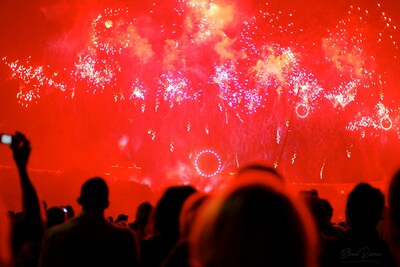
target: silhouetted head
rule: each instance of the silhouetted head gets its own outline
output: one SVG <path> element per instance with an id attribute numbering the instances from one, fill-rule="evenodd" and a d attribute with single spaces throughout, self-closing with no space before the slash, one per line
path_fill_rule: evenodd
<path id="1" fill-rule="evenodd" d="M 210 197 L 201 207 L 189 239 L 190 251 L 190 261 L 193 267 L 235 266 L 296 266 L 300 267 L 311 266 L 315 261 L 315 248 L 316 236 L 311 217 L 306 207 L 296 202 L 290 194 L 286 192 L 281 181 L 266 173 L 263 178 L 258 175 L 253 177 L 249 176 L 247 180 L 237 180 L 214 197 Z"/>
<path id="2" fill-rule="evenodd" d="M 123 221 L 125 222 L 129 222 L 128 221 L 129 216 L 125 214 L 120 214 L 117 216 L 117 220 L 116 218 L 115 223 L 119 223 Z"/>
<path id="3" fill-rule="evenodd" d="M 137 222 L 143 227 L 146 225 L 153 210 L 153 206 L 148 202 L 142 202 L 137 208 L 135 217 Z"/>
<path id="4" fill-rule="evenodd" d="M 66 213 L 63 208 L 56 206 L 54 206 L 46 210 L 46 218 L 47 216 L 46 229 L 47 229 L 51 227 L 65 222 L 66 220 Z"/>
<path id="5" fill-rule="evenodd" d="M 332 219 L 333 215 L 333 208 L 329 201 L 326 199 L 321 199 L 321 203 L 325 218 L 329 221 Z"/>
<path id="6" fill-rule="evenodd" d="M 207 194 L 200 192 L 196 192 L 187 198 L 183 205 L 182 209 L 180 213 L 179 222 L 180 232 L 180 236 L 181 240 L 187 240 L 189 236 L 192 226 L 197 215 L 199 209 L 204 202 L 209 196 Z"/>
<path id="7" fill-rule="evenodd" d="M 375 229 L 381 217 L 384 207 L 384 196 L 380 190 L 366 183 L 360 183 L 351 191 L 348 197 L 346 208 L 346 218 L 349 224 L 352 229 Z"/>
<path id="8" fill-rule="evenodd" d="M 81 189 L 81 194 L 78 199 L 78 203 L 82 206 L 84 211 L 90 211 L 101 212 L 108 207 L 109 203 L 108 198 L 109 191 L 106 183 L 103 179 L 99 177 L 95 177 L 90 179 L 84 183 Z"/>
<path id="9" fill-rule="evenodd" d="M 246 177 L 249 175 L 253 176 L 256 175 L 261 175 L 270 174 L 270 175 L 275 177 L 283 182 L 283 178 L 275 168 L 271 166 L 268 162 L 262 161 L 258 161 L 243 166 L 243 167 L 239 168 L 236 175 L 237 178 Z"/>
<path id="10" fill-rule="evenodd" d="M 319 196 L 318 191 L 315 189 L 312 189 L 308 190 L 302 190 L 297 194 L 301 197 L 306 198 L 310 197 L 314 198 L 314 197 L 318 198 Z"/>
<path id="11" fill-rule="evenodd" d="M 305 202 L 305 203 L 308 207 L 314 219 L 316 225 L 319 231 L 320 230 L 321 231 L 330 224 L 333 213 L 333 209 L 331 205 L 328 200 L 324 199 L 322 199 L 314 195 L 308 195 L 306 194 L 302 196 Z"/>
<path id="12" fill-rule="evenodd" d="M 162 234 L 169 236 L 173 239 L 179 239 L 179 217 L 182 206 L 186 199 L 192 194 L 196 192 L 195 188 L 191 186 L 174 186 L 168 188 L 159 201 L 156 206 L 154 212 L 153 216 L 154 222 L 154 229 L 155 233 Z"/>
<path id="13" fill-rule="evenodd" d="M 389 188 L 389 194 L 388 194 L 390 213 L 391 235 L 392 242 L 397 243 L 395 244 L 400 244 L 400 170 L 398 170 L 393 177 L 390 183 Z"/>

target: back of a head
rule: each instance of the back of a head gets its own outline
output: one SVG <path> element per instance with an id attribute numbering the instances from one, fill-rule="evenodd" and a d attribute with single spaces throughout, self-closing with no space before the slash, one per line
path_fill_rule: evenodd
<path id="1" fill-rule="evenodd" d="M 180 236 L 181 240 L 187 240 L 189 236 L 191 229 L 191 228 L 198 213 L 198 210 L 209 196 L 206 194 L 202 192 L 196 192 L 187 198 L 181 210 L 179 220 Z"/>
<path id="2" fill-rule="evenodd" d="M 84 211 L 90 211 L 101 212 L 108 207 L 109 202 L 108 201 L 108 196 L 109 192 L 108 187 L 106 183 L 101 177 L 95 177 L 90 179 L 84 183 L 81 189 L 81 194 L 78 200 L 78 204 L 82 205 Z"/>
<path id="3" fill-rule="evenodd" d="M 64 223 L 66 220 L 66 214 L 62 207 L 54 206 L 46 210 L 46 215 L 47 219 L 46 226 L 47 229 L 53 226 Z"/>
<path id="4" fill-rule="evenodd" d="M 375 188 L 370 185 L 366 183 L 360 183 L 352 190 L 348 197 L 346 208 L 346 217 L 352 229 L 375 229 L 381 217 L 384 207 L 384 197 L 382 193 L 379 189 Z"/>
<path id="5" fill-rule="evenodd" d="M 154 229 L 156 233 L 160 234 L 164 234 L 172 237 L 177 239 L 179 236 L 179 215 L 184 202 L 190 195 L 196 192 L 195 188 L 191 186 L 174 186 L 168 188 L 163 195 L 155 207 L 153 216 L 154 222 Z"/>
<path id="6" fill-rule="evenodd" d="M 333 208 L 330 202 L 326 199 L 322 199 L 320 200 L 322 208 L 324 215 L 327 219 L 331 220 L 331 219 L 333 215 Z"/>
<path id="7" fill-rule="evenodd" d="M 153 207 L 150 202 L 145 201 L 147 202 L 142 202 L 137 208 L 135 217 L 138 223 L 143 227 L 146 225 L 150 216 L 152 211 L 153 211 Z"/>
<path id="8" fill-rule="evenodd" d="M 305 207 L 299 207 L 295 202 L 283 189 L 282 183 L 278 181 L 261 181 L 256 178 L 256 182 L 248 181 L 228 189 L 205 203 L 199 214 L 190 237 L 191 259 L 193 266 L 198 267 L 231 266 L 309 266 L 313 263 L 312 255 L 315 236 L 312 221 Z"/>
<path id="9" fill-rule="evenodd" d="M 125 214 L 120 214 L 117 216 L 117 220 L 116 218 L 115 223 L 125 222 L 129 222 L 128 221 L 129 216 Z"/>
<path id="10" fill-rule="evenodd" d="M 285 182 L 283 178 L 277 170 L 266 162 L 264 161 L 256 161 L 251 163 L 250 163 L 239 168 L 236 175 L 236 179 L 246 179 L 247 176 L 251 176 L 253 177 L 257 175 L 263 176 L 267 174 L 268 174 L 283 182 Z"/>
<path id="11" fill-rule="evenodd" d="M 333 209 L 331 205 L 328 200 L 319 198 L 319 197 L 314 195 L 306 194 L 301 193 L 301 198 L 302 198 L 309 209 L 314 219 L 317 229 L 321 231 L 330 224 L 331 219 L 333 214 Z"/>
<path id="12" fill-rule="evenodd" d="M 389 192 L 388 196 L 390 212 L 391 236 L 391 240 L 398 245 L 400 245 L 400 170 L 398 170 L 393 177 L 390 183 L 389 188 Z"/>

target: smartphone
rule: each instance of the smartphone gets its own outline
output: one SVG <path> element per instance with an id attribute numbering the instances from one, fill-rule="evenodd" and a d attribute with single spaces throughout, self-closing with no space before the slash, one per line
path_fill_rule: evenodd
<path id="1" fill-rule="evenodd" d="M 1 135 L 1 142 L 2 144 L 6 144 L 10 145 L 12 142 L 12 135 L 5 134 L 1 134 L 0 137 Z"/>

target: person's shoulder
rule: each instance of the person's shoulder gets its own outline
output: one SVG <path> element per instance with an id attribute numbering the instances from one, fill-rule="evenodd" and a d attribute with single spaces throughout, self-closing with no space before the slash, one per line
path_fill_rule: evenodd
<path id="1" fill-rule="evenodd" d="M 124 236 L 135 237 L 136 235 L 134 231 L 128 228 L 118 226 L 110 224 L 109 223 L 110 231 L 112 231 L 114 235 Z"/>
<path id="2" fill-rule="evenodd" d="M 119 226 L 110 225 L 112 226 L 108 229 L 108 233 L 105 235 L 111 236 L 111 239 L 114 240 L 118 241 L 118 245 L 131 247 L 132 246 L 138 246 L 138 239 L 136 234 L 134 231 L 127 228 L 117 227 Z M 115 243 L 114 246 L 116 245 Z"/>
<path id="3" fill-rule="evenodd" d="M 66 235 L 71 232 L 75 228 L 77 224 L 75 220 L 73 218 L 73 220 L 54 226 L 53 226 L 45 231 L 45 238 L 51 238 L 57 236 L 64 235 L 62 234 Z"/>

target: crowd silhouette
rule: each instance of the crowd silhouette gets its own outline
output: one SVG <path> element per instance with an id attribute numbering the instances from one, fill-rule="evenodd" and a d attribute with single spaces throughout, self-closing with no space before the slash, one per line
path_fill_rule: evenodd
<path id="1" fill-rule="evenodd" d="M 400 266 L 400 170 L 394 174 L 388 187 L 387 206 L 385 206 L 385 196 L 380 190 L 367 183 L 358 183 L 348 195 L 345 214 L 346 221 L 339 224 L 332 222 L 334 207 L 315 190 L 295 192 L 287 184 L 284 177 L 274 168 L 263 162 L 257 162 L 239 168 L 232 179 L 227 185 L 212 193 L 205 193 L 190 185 L 178 185 L 167 188 L 157 203 L 143 202 L 137 207 L 135 219 L 131 223 L 128 215 L 120 213 L 115 220 L 104 216 L 109 204 L 109 186 L 102 177 L 92 177 L 85 181 L 77 195 L 77 201 L 81 208 L 76 214 L 71 205 L 47 207 L 46 203 L 40 199 L 29 177 L 27 167 L 31 150 L 29 139 L 17 131 L 10 146 L 18 172 L 22 197 L 22 211 L 8 211 L 0 202 L 0 212 L 4 213 L 0 218 L 0 267 L 44 267 L 117 266 L 161 267 L 290 266 L 294 267 L 379 266 Z"/>

